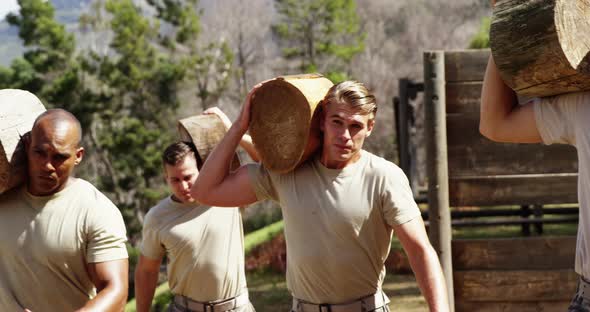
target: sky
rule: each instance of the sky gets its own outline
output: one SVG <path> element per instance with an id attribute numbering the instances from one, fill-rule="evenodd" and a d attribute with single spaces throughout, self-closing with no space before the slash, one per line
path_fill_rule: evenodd
<path id="1" fill-rule="evenodd" d="M 0 20 L 3 20 L 7 13 L 17 11 L 19 7 L 17 3 L 17 0 L 0 0 Z"/>

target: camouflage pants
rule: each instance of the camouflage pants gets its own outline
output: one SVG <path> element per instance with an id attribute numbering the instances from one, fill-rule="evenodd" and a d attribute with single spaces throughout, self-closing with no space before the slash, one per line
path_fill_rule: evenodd
<path id="1" fill-rule="evenodd" d="M 582 277 L 580 276 L 576 293 L 573 298 L 568 309 L 568 312 L 590 312 L 590 282 Z"/>

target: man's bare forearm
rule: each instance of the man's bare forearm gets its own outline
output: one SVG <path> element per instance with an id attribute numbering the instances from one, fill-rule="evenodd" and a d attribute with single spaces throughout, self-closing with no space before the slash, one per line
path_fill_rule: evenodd
<path id="1" fill-rule="evenodd" d="M 439 261 L 436 253 L 432 247 L 429 246 L 422 249 L 418 249 L 414 255 L 410 257 L 410 263 L 416 277 L 417 282 L 429 306 L 429 310 L 432 312 L 449 311 L 449 307 L 445 281 Z"/>
<path id="2" fill-rule="evenodd" d="M 135 275 L 135 286 L 136 312 L 149 312 L 151 307 L 151 303 L 153 299 L 158 279 L 158 272 L 151 272 L 137 271 Z"/>
<path id="3" fill-rule="evenodd" d="M 216 188 L 228 175 L 232 159 L 236 149 L 246 131 L 240 128 L 237 123 L 234 123 L 222 140 L 215 148 L 208 157 L 199 173 L 199 175 L 195 183 L 192 187 L 191 191 L 191 195 L 197 199 L 202 198 L 210 191 Z"/>
<path id="4" fill-rule="evenodd" d="M 127 288 L 120 285 L 116 285 L 114 282 L 98 292 L 96 297 L 86 303 L 81 309 L 77 310 L 79 312 L 118 312 L 123 311 L 126 303 L 127 297 Z"/>

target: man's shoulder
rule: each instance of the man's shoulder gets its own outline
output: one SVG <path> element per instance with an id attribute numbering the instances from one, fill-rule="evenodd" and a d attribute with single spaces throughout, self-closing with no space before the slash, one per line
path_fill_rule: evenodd
<path id="1" fill-rule="evenodd" d="M 403 171 L 399 166 L 392 162 L 384 158 L 363 150 L 364 156 L 368 157 L 366 163 L 365 161 L 366 170 L 371 173 L 381 176 L 389 176 L 393 175 L 395 176 L 404 175 Z"/>
<path id="2" fill-rule="evenodd" d="M 159 201 L 159 202 L 150 208 L 146 214 L 144 220 L 144 227 L 149 226 L 156 226 L 162 222 L 164 214 L 170 212 L 172 205 L 172 201 L 170 197 L 171 196 L 167 196 Z"/>

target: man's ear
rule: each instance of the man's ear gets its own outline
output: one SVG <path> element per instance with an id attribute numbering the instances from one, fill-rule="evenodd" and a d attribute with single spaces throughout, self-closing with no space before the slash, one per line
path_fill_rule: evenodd
<path id="1" fill-rule="evenodd" d="M 79 147 L 76 151 L 75 155 L 76 157 L 75 161 L 75 165 L 78 165 L 82 161 L 84 154 L 85 151 L 83 147 Z"/>
<path id="2" fill-rule="evenodd" d="M 369 137 L 371 134 L 374 127 L 375 121 L 375 119 L 374 118 L 370 118 L 367 123 L 367 132 L 366 137 Z"/>

